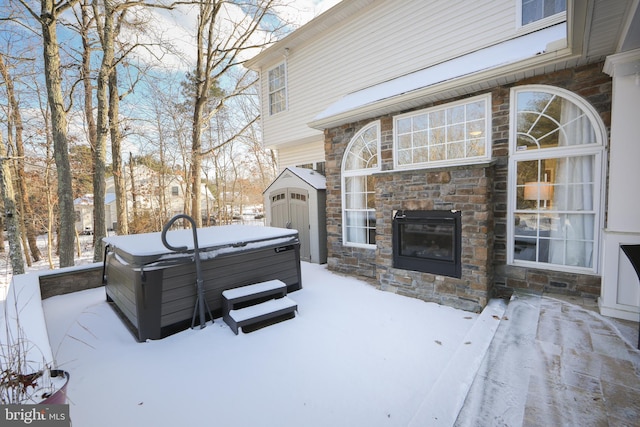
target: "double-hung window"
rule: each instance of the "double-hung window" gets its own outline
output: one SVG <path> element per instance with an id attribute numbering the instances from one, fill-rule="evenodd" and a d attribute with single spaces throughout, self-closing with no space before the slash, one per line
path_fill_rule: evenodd
<path id="1" fill-rule="evenodd" d="M 272 69 L 268 73 L 269 106 L 269 113 L 272 115 L 285 110 L 287 97 L 286 90 L 286 68 L 285 63 L 281 63 L 281 64 Z"/>
<path id="2" fill-rule="evenodd" d="M 346 149 L 342 165 L 343 213 L 343 241 L 346 245 L 370 248 L 375 247 L 376 223 L 374 173 L 380 170 L 380 123 L 376 121 L 364 127 L 353 137 Z"/>
<path id="3" fill-rule="evenodd" d="M 604 143 L 606 136 L 603 124 L 594 109 L 583 99 L 568 91 L 548 86 L 537 85 L 514 88 L 511 93 L 512 113 L 509 170 L 509 262 L 516 265 L 580 272 L 597 272 L 598 266 L 599 231 L 602 226 L 604 159 Z"/>
<path id="4" fill-rule="evenodd" d="M 488 94 L 456 102 L 394 117 L 394 158 L 395 168 L 419 168 L 449 164 L 479 163 L 490 160 L 490 110 L 491 104 L 490 95 Z"/>

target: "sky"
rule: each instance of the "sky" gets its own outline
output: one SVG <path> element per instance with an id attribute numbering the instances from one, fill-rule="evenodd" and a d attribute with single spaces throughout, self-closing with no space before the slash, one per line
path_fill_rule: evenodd
<path id="1" fill-rule="evenodd" d="M 186 71 L 193 69 L 193 65 L 188 66 L 188 61 L 192 61 L 195 57 L 195 47 L 193 36 L 197 13 L 197 8 L 192 6 L 188 10 L 185 5 L 172 12 L 161 9 L 145 9 L 141 16 L 141 20 L 149 19 L 151 24 L 145 33 L 135 35 L 141 41 L 149 41 L 161 36 L 166 40 L 171 40 L 174 44 L 176 54 L 161 54 L 156 50 L 153 57 L 150 52 L 153 48 L 143 49 L 136 49 L 135 55 L 144 63 L 153 63 L 155 67 L 159 65 L 166 68 L 172 67 L 182 77 Z M 339 2 L 339 0 L 283 0 L 291 5 L 281 11 L 287 19 L 292 22 L 295 27 L 299 27 Z M 19 30 L 24 31 L 24 26 L 17 26 L 13 32 L 9 26 L 3 26 L 0 30 L 0 42 L 4 49 L 12 48 L 11 55 L 16 56 L 32 54 L 39 56 L 39 49 L 30 47 L 27 43 L 37 43 L 37 37 L 30 39 L 21 38 L 26 34 L 15 32 Z M 58 25 L 58 36 L 61 43 L 69 40 L 71 33 L 67 31 L 64 25 Z M 40 115 L 36 105 L 33 110 L 25 108 L 22 112 L 26 119 L 32 116 L 39 120 Z M 69 117 L 72 127 L 79 129 L 78 134 L 83 135 L 82 124 L 75 124 L 73 114 Z M 128 78 L 124 69 L 120 76 L 121 84 L 125 85 Z M 126 102 L 121 106 L 123 114 L 134 113 L 138 108 L 128 112 Z M 133 32 L 126 35 L 126 27 L 122 30 L 125 39 L 134 40 Z M 139 88 L 128 97 L 132 99 L 145 90 Z M 75 18 L 71 15 L 71 11 L 67 11 L 65 17 L 70 22 L 74 22 Z M 246 59 L 259 53 L 258 49 L 254 52 L 247 52 Z M 23 44 L 27 48 L 27 52 L 20 48 Z M 131 62 L 135 62 L 136 57 L 132 55 Z M 134 67 L 128 67 L 126 71 L 134 70 Z M 132 148 L 135 152 L 135 147 L 127 147 L 127 151 Z M 63 55 L 68 48 L 64 46 Z M 28 31 L 26 35 L 34 35 Z M 183 58 L 177 57 L 178 52 Z M 0 10 L 5 11 L 4 5 Z M 28 80 L 25 84 L 32 84 Z M 22 99 L 31 99 L 26 96 Z"/>
<path id="2" fill-rule="evenodd" d="M 176 51 L 190 58 L 195 58 L 195 46 L 193 42 L 193 30 L 197 23 L 197 8 L 193 6 L 184 6 L 172 11 L 160 9 L 152 10 L 153 18 L 156 22 L 154 28 L 157 32 L 155 36 L 162 33 L 163 37 L 175 44 Z M 278 10 L 284 20 L 291 22 L 293 27 L 298 28 L 338 3 L 341 0 L 294 0 L 286 2 L 287 6 Z M 239 8 L 228 8 L 227 12 L 236 23 L 242 12 Z M 180 68 L 179 60 L 169 55 L 163 58 L 162 63 L 166 65 L 172 64 Z M 247 59 L 259 53 L 259 48 L 246 54 Z"/>

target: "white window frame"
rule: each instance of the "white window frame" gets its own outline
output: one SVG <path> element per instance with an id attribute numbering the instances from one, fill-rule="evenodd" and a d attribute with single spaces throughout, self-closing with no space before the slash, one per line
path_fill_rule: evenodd
<path id="1" fill-rule="evenodd" d="M 517 0 L 516 9 L 516 28 L 527 32 L 531 32 L 557 24 L 566 21 L 566 10 L 562 12 L 546 17 L 540 19 L 527 24 L 522 24 L 523 14 L 523 0 Z"/>
<path id="2" fill-rule="evenodd" d="M 269 116 L 274 115 L 287 110 L 288 108 L 288 80 L 287 65 L 285 60 L 277 65 L 271 68 L 267 72 L 267 82 L 268 102 Z M 282 66 L 284 77 L 282 86 L 271 90 L 271 76 L 272 72 Z M 272 101 L 272 95 L 283 90 L 284 104 L 282 109 L 277 111 L 273 111 L 274 104 Z"/>
<path id="3" fill-rule="evenodd" d="M 366 244 L 348 241 L 347 216 L 346 183 L 345 185 L 346 178 L 351 177 L 369 176 L 381 170 L 381 131 L 380 120 L 368 124 L 358 131 L 353 137 L 346 148 L 343 156 L 341 168 L 342 208 L 342 228 L 343 246 L 356 247 L 368 249 L 376 249 L 376 243 Z M 376 127 L 376 146 L 377 166 L 372 168 L 359 169 L 353 170 L 346 170 L 346 164 L 348 155 L 354 143 L 358 140 L 360 136 L 373 127 Z M 363 209 L 364 211 L 371 212 L 375 215 L 375 209 Z"/>
<path id="4" fill-rule="evenodd" d="M 587 101 L 570 91 L 556 87 L 544 85 L 528 85 L 511 88 L 510 95 L 510 131 L 508 173 L 507 253 L 507 264 L 510 265 L 548 270 L 587 274 L 599 274 L 601 267 L 600 253 L 602 246 L 602 231 L 604 224 L 606 165 L 606 147 L 607 135 L 605 126 L 597 112 Z M 594 198 L 594 238 L 592 258 L 593 262 L 592 267 L 583 267 L 515 259 L 514 253 L 515 241 L 515 230 L 514 221 L 516 212 L 517 192 L 517 178 L 516 174 L 518 162 L 555 158 L 574 158 L 580 156 L 594 156 L 593 194 Z M 530 150 L 517 150 L 517 95 L 521 92 L 543 92 L 560 96 L 569 100 L 581 108 L 589 119 L 594 131 L 596 143 Z"/>
<path id="5" fill-rule="evenodd" d="M 492 119 L 491 108 L 491 93 L 481 95 L 429 108 L 400 115 L 393 117 L 393 151 L 394 169 L 400 170 L 423 169 L 455 165 L 487 163 L 491 160 L 491 123 Z M 485 101 L 485 122 L 483 127 L 484 137 L 484 156 L 479 156 L 421 162 L 406 164 L 399 164 L 399 138 L 398 131 L 399 129 L 398 122 L 403 119 L 415 117 L 460 106 L 475 103 L 479 101 Z M 465 141 L 467 141 L 466 134 L 465 130 Z"/>

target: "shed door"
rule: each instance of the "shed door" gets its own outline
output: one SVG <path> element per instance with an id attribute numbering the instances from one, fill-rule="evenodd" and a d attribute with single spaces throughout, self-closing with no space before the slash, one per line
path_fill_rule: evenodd
<path id="1" fill-rule="evenodd" d="M 298 230 L 300 242 L 300 258 L 306 261 L 310 261 L 310 235 L 308 191 L 295 188 L 287 188 L 270 192 L 271 204 L 271 226 L 294 229 Z"/>

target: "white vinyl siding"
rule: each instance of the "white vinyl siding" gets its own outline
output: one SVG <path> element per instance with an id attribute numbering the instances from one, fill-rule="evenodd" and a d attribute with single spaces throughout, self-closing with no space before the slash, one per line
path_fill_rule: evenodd
<path id="1" fill-rule="evenodd" d="M 267 146 L 287 145 L 295 141 L 315 136 L 322 136 L 322 132 L 307 125 L 315 116 L 344 95 L 380 82 L 442 62 L 509 39 L 515 36 L 516 0 L 487 0 L 475 2 L 472 9 L 463 2 L 457 3 L 417 0 L 404 0 L 400 2 L 379 2 L 326 31 L 321 36 L 291 50 L 287 59 L 287 111 L 272 116 L 268 115 L 269 96 L 267 84 L 262 85 L 264 106 L 263 123 L 264 140 Z M 267 71 L 278 63 L 263 64 L 263 81 L 268 81 Z M 447 43 L 434 43 L 434 40 L 447 40 Z"/>
<path id="2" fill-rule="evenodd" d="M 282 147 L 277 149 L 278 168 L 281 170 L 287 167 L 304 164 L 321 162 L 325 161 L 324 142 L 321 137 L 316 141 L 288 147 Z"/>

